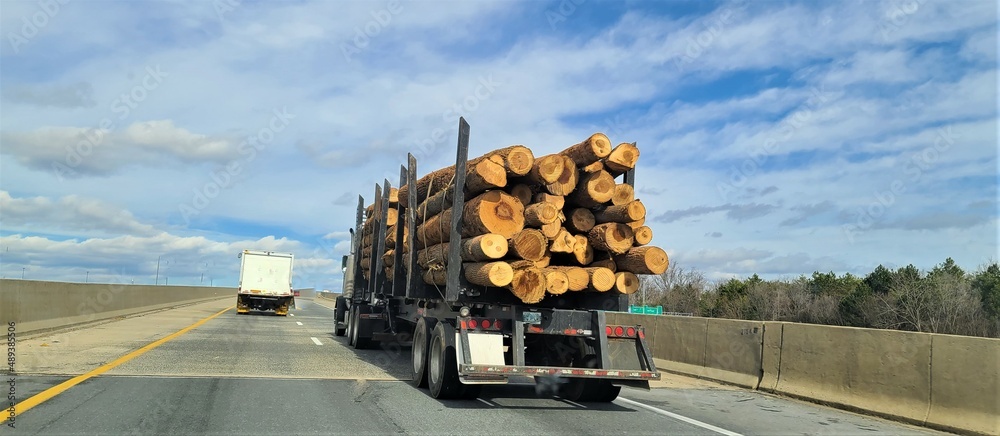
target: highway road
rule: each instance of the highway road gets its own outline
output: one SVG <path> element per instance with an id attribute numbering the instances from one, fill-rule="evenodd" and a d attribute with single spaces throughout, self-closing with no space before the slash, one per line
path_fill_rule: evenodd
<path id="1" fill-rule="evenodd" d="M 347 346 L 345 339 L 334 337 L 330 302 L 301 300 L 288 318 L 263 314 L 237 315 L 229 299 L 199 304 L 31 338 L 18 343 L 17 401 L 33 406 L 16 417 L 15 428 L 3 427 L 2 434 L 416 434 L 691 434 L 695 435 L 742 434 L 937 434 L 933 431 L 802 402 L 667 374 L 652 391 L 625 389 L 619 399 L 609 404 L 578 403 L 536 396 L 531 385 L 489 386 L 477 400 L 439 401 L 406 382 L 410 350 L 393 348 L 357 351 Z M 59 385 L 83 373 L 86 379 L 70 387 Z M 201 322 L 181 335 L 171 334 Z M 146 350 L 142 347 L 160 341 L 157 347 Z M 39 403 L 37 393 L 51 398 Z"/>

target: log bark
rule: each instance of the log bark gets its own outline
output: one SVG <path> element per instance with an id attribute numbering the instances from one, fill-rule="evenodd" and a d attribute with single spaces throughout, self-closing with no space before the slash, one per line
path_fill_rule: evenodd
<path id="1" fill-rule="evenodd" d="M 595 250 L 600 250 L 607 251 L 614 254 L 621 254 L 626 252 L 634 244 L 634 235 L 632 230 L 628 225 L 620 223 L 605 223 L 596 225 L 588 234 L 588 238 L 591 245 Z"/>
<path id="2" fill-rule="evenodd" d="M 386 249 L 391 249 L 396 248 L 396 237 L 398 222 L 397 225 L 387 228 L 385 241 L 385 245 Z M 405 250 L 405 244 L 409 237 L 408 231 L 408 227 L 404 226 L 403 229 L 403 246 Z"/>
<path id="3" fill-rule="evenodd" d="M 639 157 L 639 150 L 634 143 L 621 143 L 612 150 L 605 160 L 605 166 L 608 172 L 615 176 L 622 174 L 631 169 L 635 168 L 637 162 Z"/>
<path id="4" fill-rule="evenodd" d="M 538 228 L 546 224 L 556 222 L 558 218 L 559 210 L 554 204 L 544 202 L 530 204 L 526 207 L 524 212 L 525 226 L 529 227 Z"/>
<path id="5" fill-rule="evenodd" d="M 605 292 L 613 288 L 615 284 L 615 273 L 609 269 L 600 267 L 589 267 L 584 269 L 587 273 L 589 277 L 589 289 L 599 292 Z"/>
<path id="6" fill-rule="evenodd" d="M 546 185 L 558 181 L 564 170 L 563 157 L 557 154 L 552 154 L 535 159 L 533 166 L 526 176 L 532 182 L 539 185 Z"/>
<path id="7" fill-rule="evenodd" d="M 594 253 L 593 249 L 589 244 L 588 237 L 581 235 L 574 235 L 575 241 L 573 249 L 573 255 L 578 264 L 587 266 L 592 263 L 594 258 Z"/>
<path id="8" fill-rule="evenodd" d="M 550 266 L 551 262 L 551 254 L 547 251 L 546 250 L 546 255 L 541 258 L 540 260 L 536 261 L 534 261 L 534 266 L 538 268 L 544 268 Z"/>
<path id="9" fill-rule="evenodd" d="M 577 168 L 572 159 L 567 156 L 561 156 L 563 169 L 558 179 L 553 182 L 545 184 L 545 187 L 548 192 L 554 195 L 566 196 L 573 192 L 577 185 L 578 179 Z"/>
<path id="10" fill-rule="evenodd" d="M 616 184 L 615 188 L 613 192 L 611 201 L 613 205 L 619 205 L 626 204 L 634 200 L 634 187 L 627 184 L 623 183 L 621 184 Z"/>
<path id="11" fill-rule="evenodd" d="M 601 161 L 597 161 L 588 165 L 580 167 L 580 171 L 586 173 L 591 173 L 599 171 L 606 170 L 604 165 Z"/>
<path id="12" fill-rule="evenodd" d="M 535 203 L 551 203 L 556 209 L 560 210 L 564 208 L 565 202 L 565 197 L 546 193 L 536 193 L 533 199 Z"/>
<path id="13" fill-rule="evenodd" d="M 651 242 L 653 235 L 651 228 L 647 226 L 642 226 L 634 230 L 635 246 L 642 246 L 647 244 Z"/>
<path id="14" fill-rule="evenodd" d="M 504 168 L 507 174 L 515 177 L 527 175 L 532 168 L 535 161 L 534 155 L 530 149 L 522 145 L 515 145 L 495 150 L 490 154 L 501 156 Z"/>
<path id="15" fill-rule="evenodd" d="M 390 187 L 390 190 L 388 198 L 389 204 L 390 207 L 394 207 L 397 205 L 398 201 L 398 188 L 394 187 Z"/>
<path id="16" fill-rule="evenodd" d="M 382 255 L 383 267 L 392 267 L 394 263 L 395 258 L 394 253 L 395 255 L 395 249 L 391 249 L 387 251 Z"/>
<path id="17" fill-rule="evenodd" d="M 532 304 L 540 302 L 544 297 L 546 289 L 545 277 L 540 269 L 532 267 L 513 270 L 513 278 L 508 288 L 523 302 L 527 304 Z"/>
<path id="18" fill-rule="evenodd" d="M 467 162 L 466 185 L 465 194 L 470 195 L 475 194 L 491 187 L 502 187 L 506 185 L 506 171 L 501 157 L 489 154 Z M 429 173 L 416 181 L 416 195 L 418 203 L 425 201 L 429 196 L 445 189 L 454 183 L 455 169 L 453 165 Z M 410 185 L 404 185 L 398 189 L 397 196 L 400 200 L 400 204 L 405 208 L 408 203 Z"/>
<path id="19" fill-rule="evenodd" d="M 386 226 L 393 226 L 397 224 L 398 220 L 398 210 L 395 208 L 390 208 L 386 210 Z"/>
<path id="20" fill-rule="evenodd" d="M 508 262 L 498 261 L 493 262 L 469 263 L 464 263 L 463 266 L 466 280 L 473 284 L 490 287 L 501 287 L 509 285 L 513 279 L 513 270 Z"/>
<path id="21" fill-rule="evenodd" d="M 469 196 L 478 194 L 489 189 L 506 187 L 507 181 L 507 174 L 505 168 L 500 164 L 491 159 L 484 159 L 468 170 L 466 177 L 464 193 Z M 442 190 L 447 188 L 442 186 Z"/>
<path id="22" fill-rule="evenodd" d="M 594 214 L 589 209 L 583 208 L 577 208 L 570 211 L 565 224 L 567 228 L 576 233 L 585 233 L 590 231 L 596 223 Z"/>
<path id="23" fill-rule="evenodd" d="M 540 230 L 534 229 L 524 229 L 509 239 L 508 244 L 512 253 L 522 259 L 533 261 L 539 261 L 546 255 L 548 240 Z"/>
<path id="24" fill-rule="evenodd" d="M 465 203 L 460 231 L 463 237 L 471 237 L 489 233 L 501 234 L 506 240 L 524 228 L 524 212 L 523 207 L 517 199 L 499 190 L 494 190 L 482 194 Z M 426 247 L 447 241 L 450 237 L 448 227 L 451 219 L 452 209 L 448 209 L 431 217 L 418 227 L 417 236 L 419 241 Z"/>
<path id="25" fill-rule="evenodd" d="M 531 204 L 533 194 L 532 190 L 530 186 L 526 184 L 517 184 L 509 187 L 508 192 L 513 196 L 519 200 L 523 205 L 527 205 Z"/>
<path id="26" fill-rule="evenodd" d="M 546 290 L 549 294 L 558 295 L 566 293 L 569 288 L 569 279 L 565 272 L 550 268 L 542 268 L 542 273 L 545 279 L 546 285 Z"/>
<path id="27" fill-rule="evenodd" d="M 593 133 L 587 140 L 569 147 L 560 153 L 571 158 L 577 166 L 585 166 L 606 157 L 611 153 L 612 149 L 610 141 L 606 135 L 602 133 Z"/>
<path id="28" fill-rule="evenodd" d="M 627 271 L 636 274 L 663 274 L 669 265 L 669 258 L 664 250 L 655 246 L 634 247 L 623 254 L 614 257 L 616 265 L 618 266 L 619 271 Z"/>
<path id="29" fill-rule="evenodd" d="M 637 276 L 630 272 L 619 272 L 615 274 L 615 282 L 614 289 L 620 293 L 625 294 L 634 294 L 639 288 L 639 280 Z"/>
<path id="30" fill-rule="evenodd" d="M 589 266 L 594 267 L 601 267 L 609 269 L 614 272 L 617 272 L 617 267 L 613 260 L 614 259 L 603 259 L 599 260 L 592 261 Z"/>
<path id="31" fill-rule="evenodd" d="M 447 188 L 432 195 L 418 205 L 416 216 L 418 224 L 424 221 L 429 217 L 436 215 L 452 206 L 453 202 L 454 185 L 447 186 Z"/>
<path id="32" fill-rule="evenodd" d="M 495 260 L 504 257 L 508 251 L 508 244 L 506 239 L 496 234 L 486 234 L 462 240 L 460 254 L 462 261 L 477 262 Z M 428 268 L 434 265 L 446 265 L 450 243 L 446 242 L 423 249 L 417 252 L 417 264 L 424 268 Z"/>
<path id="33" fill-rule="evenodd" d="M 435 285 L 442 286 L 446 285 L 447 281 L 447 270 L 443 269 L 428 269 L 423 272 L 422 278 L 425 283 Z"/>
<path id="34" fill-rule="evenodd" d="M 567 275 L 568 283 L 568 287 L 570 291 L 581 291 L 587 289 L 590 283 L 590 275 L 583 267 L 565 266 L 550 266 L 548 268 L 563 272 Z"/>
<path id="35" fill-rule="evenodd" d="M 549 250 L 553 253 L 573 253 L 573 249 L 576 241 L 575 237 L 568 231 L 564 228 L 561 228 L 558 233 L 549 246 Z"/>
<path id="36" fill-rule="evenodd" d="M 595 213 L 594 215 L 596 222 L 601 223 L 613 222 L 624 223 L 628 223 L 644 219 L 646 214 L 646 210 L 643 204 L 638 200 L 633 201 L 622 205 L 613 205 Z"/>
<path id="37" fill-rule="evenodd" d="M 592 208 L 611 201 L 615 187 L 614 178 L 604 170 L 591 173 L 586 173 L 581 177 L 575 190 L 568 200 L 582 207 Z"/>

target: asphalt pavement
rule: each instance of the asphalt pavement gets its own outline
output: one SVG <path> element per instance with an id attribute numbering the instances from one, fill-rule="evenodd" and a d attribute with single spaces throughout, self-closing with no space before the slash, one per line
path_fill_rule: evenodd
<path id="1" fill-rule="evenodd" d="M 416 389 L 406 382 L 410 349 L 394 347 L 358 351 L 346 346 L 346 339 L 333 336 L 332 310 L 318 303 L 303 299 L 287 318 L 264 314 L 238 315 L 231 309 L 197 328 L 104 373 L 87 380 L 17 416 L 14 429 L 3 427 L 2 434 L 371 434 L 621 434 L 838 434 L 935 434 L 929 430 L 770 395 L 700 382 L 684 387 L 683 378 L 666 375 L 670 387 L 648 390 L 624 389 L 621 398 L 610 404 L 576 403 L 554 398 L 539 398 L 531 385 L 487 386 L 476 400 L 439 401 L 430 397 L 426 389 Z M 103 363 L 88 356 L 83 341 L 63 334 L 62 338 L 78 348 L 67 347 L 62 354 L 41 361 L 59 360 L 58 356 L 78 356 L 73 365 L 48 363 L 18 374 L 18 396 L 23 400 Z M 164 311 L 145 320 L 141 317 L 100 325 L 100 329 L 125 330 L 162 318 L 160 322 L 215 312 L 221 308 L 208 305 L 173 314 Z M 121 331 L 108 335 L 102 350 L 141 347 L 134 335 Z M 32 352 L 52 338 L 43 337 L 32 340 Z M 177 331 L 172 326 L 156 336 L 143 333 L 143 341 Z M 58 368 L 65 373 L 47 372 L 46 368 Z M 94 336 L 84 328 L 77 335 Z"/>

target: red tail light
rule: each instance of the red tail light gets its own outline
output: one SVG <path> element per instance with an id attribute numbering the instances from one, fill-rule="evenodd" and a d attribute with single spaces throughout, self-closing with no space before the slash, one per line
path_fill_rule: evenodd
<path id="1" fill-rule="evenodd" d="M 612 336 L 613 334 L 613 328 L 610 326 L 606 326 L 606 335 L 608 336 Z"/>
<path id="2" fill-rule="evenodd" d="M 476 329 L 478 328 L 478 324 L 477 320 L 473 319 L 471 319 L 468 321 L 468 325 L 470 329 Z"/>
<path id="3" fill-rule="evenodd" d="M 622 336 L 624 333 L 624 328 L 621 326 L 616 326 L 614 332 L 616 337 L 617 336 Z"/>
<path id="4" fill-rule="evenodd" d="M 502 321 L 498 320 L 494 320 L 493 325 L 494 329 L 499 330 L 501 330 L 503 326 Z"/>
<path id="5" fill-rule="evenodd" d="M 630 337 L 634 337 L 636 334 L 636 329 L 633 327 L 628 327 L 626 330 L 626 335 Z"/>
<path id="6" fill-rule="evenodd" d="M 486 329 L 490 329 L 491 325 L 491 324 L 490 320 L 486 319 L 485 319 L 481 321 L 482 328 Z"/>

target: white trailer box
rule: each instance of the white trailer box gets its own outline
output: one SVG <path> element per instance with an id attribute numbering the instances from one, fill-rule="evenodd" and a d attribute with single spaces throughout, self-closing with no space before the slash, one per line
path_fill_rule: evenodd
<path id="1" fill-rule="evenodd" d="M 293 254 L 261 251 L 245 250 L 241 254 L 241 268 L 237 304 L 238 314 L 248 313 L 250 309 L 267 311 L 272 309 L 279 315 L 286 315 L 293 301 L 292 281 Z"/>

